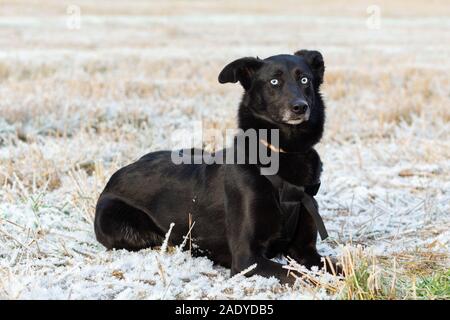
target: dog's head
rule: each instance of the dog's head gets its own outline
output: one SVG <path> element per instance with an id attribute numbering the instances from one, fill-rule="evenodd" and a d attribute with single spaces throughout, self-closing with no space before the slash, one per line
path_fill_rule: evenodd
<path id="1" fill-rule="evenodd" d="M 227 65 L 221 72 L 218 79 L 220 83 L 235 83 L 239 81 L 245 90 L 244 102 L 253 116 L 279 126 L 299 126 L 321 115 L 323 110 L 317 110 L 323 105 L 317 106 L 316 100 L 320 99 L 319 88 L 322 83 L 324 74 L 324 62 L 321 53 L 317 51 L 301 50 L 292 55 L 276 55 L 263 60 L 258 58 L 247 57 L 236 60 Z"/>

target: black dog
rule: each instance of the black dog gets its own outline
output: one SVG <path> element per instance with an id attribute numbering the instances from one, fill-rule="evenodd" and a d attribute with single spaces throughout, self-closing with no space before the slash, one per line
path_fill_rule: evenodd
<path id="1" fill-rule="evenodd" d="M 148 154 L 137 161 L 119 170 L 111 177 L 97 203 L 95 221 L 95 230 L 98 241 L 108 248 L 135 250 L 160 245 L 171 223 L 176 223 L 169 240 L 173 244 L 181 243 L 189 228 L 189 213 L 195 223 L 191 234 L 201 252 L 209 256 L 214 262 L 230 268 L 233 275 L 255 264 L 255 268 L 246 275 L 275 276 L 284 282 L 290 282 L 285 269 L 270 259 L 280 254 L 288 255 L 307 267 L 322 266 L 321 257 L 316 250 L 317 233 L 321 220 L 317 218 L 317 205 L 307 188 L 319 185 L 322 162 L 313 147 L 321 138 L 324 125 L 324 106 L 319 90 L 324 74 L 324 60 L 318 51 L 301 50 L 292 55 L 276 55 L 263 60 L 249 57 L 239 59 L 227 65 L 219 75 L 219 83 L 240 82 L 245 90 L 238 112 L 239 129 L 279 129 L 279 144 L 276 146 L 258 136 L 258 147 L 279 156 L 279 170 L 276 176 L 265 176 L 260 173 L 261 163 L 227 164 L 173 164 L 170 151 L 161 151 Z M 235 141 L 233 150 L 241 148 Z"/>

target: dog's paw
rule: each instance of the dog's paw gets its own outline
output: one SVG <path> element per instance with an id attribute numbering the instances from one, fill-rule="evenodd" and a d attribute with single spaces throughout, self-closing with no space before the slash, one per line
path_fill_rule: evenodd
<path id="1" fill-rule="evenodd" d="M 341 276 L 345 276 L 345 274 L 344 269 L 341 264 L 337 259 L 333 257 L 327 256 L 328 257 L 323 257 L 323 258 L 325 262 L 325 268 L 327 272 L 332 274 L 335 275 Z"/>

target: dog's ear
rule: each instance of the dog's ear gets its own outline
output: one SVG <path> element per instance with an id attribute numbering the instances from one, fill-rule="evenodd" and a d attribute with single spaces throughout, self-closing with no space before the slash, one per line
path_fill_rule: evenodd
<path id="1" fill-rule="evenodd" d="M 322 54 L 318 51 L 312 50 L 300 50 L 296 52 L 295 51 L 295 55 L 303 57 L 306 61 L 312 70 L 313 71 L 316 83 L 318 85 L 322 84 L 325 70 L 324 62 Z"/>
<path id="2" fill-rule="evenodd" d="M 226 83 L 230 82 L 235 83 L 239 81 L 246 91 L 251 87 L 251 81 L 254 74 L 264 63 L 261 59 L 257 58 L 249 57 L 245 57 L 234 61 L 225 66 L 218 76 L 218 81 L 221 83 Z"/>

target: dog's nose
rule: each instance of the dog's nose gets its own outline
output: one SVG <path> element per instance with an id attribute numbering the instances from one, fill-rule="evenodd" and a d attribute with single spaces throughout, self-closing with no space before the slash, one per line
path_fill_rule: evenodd
<path id="1" fill-rule="evenodd" d="M 303 100 L 298 100 L 294 102 L 292 106 L 292 111 L 297 114 L 304 114 L 308 110 L 308 106 L 309 107 L 307 102 Z"/>

